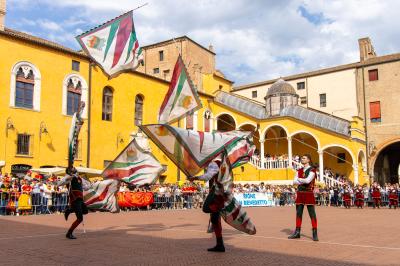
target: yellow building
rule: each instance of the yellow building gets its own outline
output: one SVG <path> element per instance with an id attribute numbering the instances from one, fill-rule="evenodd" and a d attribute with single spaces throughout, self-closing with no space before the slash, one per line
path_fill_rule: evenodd
<path id="1" fill-rule="evenodd" d="M 3 171 L 22 175 L 30 167 L 67 166 L 67 141 L 71 118 L 79 100 L 87 102 L 84 114 L 85 123 L 80 135 L 78 157 L 75 164 L 102 170 L 133 138 L 137 138 L 141 145 L 149 147 L 166 169 L 161 182 L 175 182 L 184 178 L 174 165 L 153 143 L 149 143 L 138 129 L 138 125 L 156 123 L 159 108 L 169 85 L 167 81 L 144 73 L 130 72 L 109 80 L 98 67 L 89 63 L 88 56 L 42 39 L 6 28 L 0 31 L 0 56 L 2 60 L 0 67 L 0 126 L 0 161 L 3 165 Z M 180 122 L 181 127 L 202 131 L 242 129 L 255 131 L 254 141 L 261 156 L 252 158 L 251 163 L 234 170 L 235 181 L 256 182 L 263 181 L 285 183 L 292 179 L 297 163 L 293 160 L 296 154 L 310 153 L 322 172 L 326 166 L 348 177 L 356 183 L 363 183 L 368 181 L 365 171 L 365 137 L 361 119 L 355 116 L 351 122 L 296 105 L 298 97 L 288 82 L 280 81 L 269 89 L 265 105 L 231 93 L 232 82 L 228 80 L 218 71 L 201 75 L 199 94 L 204 107 Z M 264 154 L 277 155 L 287 154 L 276 160 L 265 159 Z"/>

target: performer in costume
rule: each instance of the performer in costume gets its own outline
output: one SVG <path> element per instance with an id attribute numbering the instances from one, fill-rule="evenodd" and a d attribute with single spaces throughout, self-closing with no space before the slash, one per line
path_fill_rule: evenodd
<path id="1" fill-rule="evenodd" d="M 358 208 L 363 208 L 364 202 L 364 194 L 363 189 L 360 184 L 357 189 L 355 191 L 355 198 L 356 196 L 355 204 L 357 207 Z"/>
<path id="2" fill-rule="evenodd" d="M 372 192 L 373 206 L 374 210 L 377 206 L 377 208 L 380 208 L 381 199 L 381 195 L 380 188 L 376 181 L 375 181 L 372 186 L 371 190 Z"/>
<path id="3" fill-rule="evenodd" d="M 399 199 L 398 198 L 398 191 L 392 184 L 389 191 L 389 208 L 393 208 L 391 207 L 393 206 L 395 210 L 397 208 Z"/>
<path id="4" fill-rule="evenodd" d="M 67 169 L 67 174 L 58 184 L 59 187 L 68 183 L 70 184 L 69 193 L 69 207 L 65 210 L 64 215 L 66 221 L 70 213 L 74 212 L 77 218 L 71 226 L 67 232 L 66 238 L 71 239 L 77 239 L 73 234 L 74 229 L 83 221 L 83 215 L 87 214 L 88 210 L 85 204 L 83 199 L 83 195 L 84 183 L 83 184 L 82 179 L 78 174 L 75 168 Z"/>
<path id="5" fill-rule="evenodd" d="M 346 185 L 344 186 L 343 197 L 343 203 L 344 207 L 350 209 L 351 205 L 351 192 L 349 186 L 350 185 Z"/>
<path id="6" fill-rule="evenodd" d="M 313 191 L 315 183 L 316 171 L 311 165 L 311 156 L 308 154 L 306 154 L 301 157 L 301 163 L 303 164 L 303 168 L 300 168 L 297 172 L 294 179 L 294 184 L 298 185 L 296 203 L 296 228 L 293 234 L 292 234 L 287 238 L 292 239 L 300 238 L 300 235 L 304 206 L 307 205 L 308 212 L 311 219 L 313 239 L 314 241 L 318 241 L 317 228 L 317 219 L 315 209 L 315 205 L 316 203 Z"/>
<path id="7" fill-rule="evenodd" d="M 205 174 L 195 177 L 190 177 L 189 179 L 190 181 L 197 180 L 209 181 L 209 193 L 204 203 L 203 208 L 203 212 L 210 213 L 210 219 L 214 232 L 216 239 L 216 246 L 207 250 L 213 252 L 225 252 L 225 249 L 223 241 L 221 220 L 220 211 L 224 206 L 224 200 L 223 196 L 219 196 L 215 194 L 215 190 L 216 180 L 218 176 L 219 170 L 221 163 L 220 157 L 216 157 L 208 166 Z"/>
<path id="8" fill-rule="evenodd" d="M 30 211 L 32 207 L 31 200 L 31 194 L 32 188 L 25 180 L 21 180 L 22 185 L 21 186 L 21 194 L 18 201 L 18 211 L 19 211 L 21 215 L 25 215 Z"/>

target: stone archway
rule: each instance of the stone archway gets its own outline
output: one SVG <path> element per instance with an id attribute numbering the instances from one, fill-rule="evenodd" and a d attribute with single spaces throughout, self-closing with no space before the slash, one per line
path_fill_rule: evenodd
<path id="1" fill-rule="evenodd" d="M 323 161 L 324 169 L 329 169 L 334 175 L 338 175 L 345 178 L 345 179 L 350 180 L 351 175 L 353 178 L 353 182 L 358 184 L 358 177 L 351 174 L 357 174 L 358 176 L 358 171 L 355 173 L 353 166 L 358 160 L 358 158 L 354 158 L 353 153 L 352 155 L 351 150 L 344 146 L 337 144 L 332 144 L 322 148 L 323 154 Z"/>
<path id="2" fill-rule="evenodd" d="M 381 184 L 388 183 L 399 183 L 400 155 L 400 139 L 392 141 L 384 145 L 380 148 L 374 157 L 371 163 L 372 167 L 371 173 L 373 173 L 374 180 Z"/>
<path id="3" fill-rule="evenodd" d="M 315 163 L 319 162 L 319 157 L 318 152 L 319 148 L 320 148 L 318 139 L 312 134 L 308 132 L 304 131 L 299 131 L 301 132 L 296 132 L 291 135 L 292 149 L 293 157 L 298 156 L 300 156 L 306 154 L 310 154 L 313 162 Z"/>
<path id="4" fill-rule="evenodd" d="M 217 131 L 223 132 L 235 130 L 236 129 L 236 125 L 234 117 L 228 114 L 222 114 L 216 117 L 217 123 Z"/>
<path id="5" fill-rule="evenodd" d="M 265 156 L 275 158 L 283 155 L 287 156 L 288 154 L 288 140 L 287 138 L 288 136 L 286 131 L 285 128 L 279 125 L 274 125 L 265 130 L 263 136 L 264 140 L 264 154 Z"/>

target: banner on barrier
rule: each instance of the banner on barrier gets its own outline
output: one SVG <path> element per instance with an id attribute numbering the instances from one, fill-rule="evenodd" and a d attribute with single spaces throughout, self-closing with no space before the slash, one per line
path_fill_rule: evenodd
<path id="1" fill-rule="evenodd" d="M 273 204 L 273 194 L 271 193 L 251 192 L 253 193 L 234 193 L 234 197 L 240 202 L 243 207 L 247 207 L 266 206 L 272 206 Z"/>

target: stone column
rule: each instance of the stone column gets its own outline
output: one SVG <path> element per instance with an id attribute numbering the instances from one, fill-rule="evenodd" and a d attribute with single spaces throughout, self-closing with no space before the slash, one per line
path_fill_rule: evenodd
<path id="1" fill-rule="evenodd" d="M 288 143 L 288 166 L 289 168 L 293 168 L 292 161 L 292 139 L 291 137 L 287 137 Z"/>
<path id="2" fill-rule="evenodd" d="M 359 176 L 358 165 L 356 164 L 353 165 L 354 177 L 354 183 L 356 186 L 359 182 Z"/>
<path id="3" fill-rule="evenodd" d="M 261 168 L 264 168 L 265 163 L 264 150 L 264 144 L 265 140 L 264 139 L 260 139 L 260 156 Z"/>
<path id="4" fill-rule="evenodd" d="M 319 157 L 319 173 L 320 177 L 319 181 L 322 182 L 323 182 L 324 169 L 323 156 L 323 151 L 321 150 L 318 151 Z"/>

